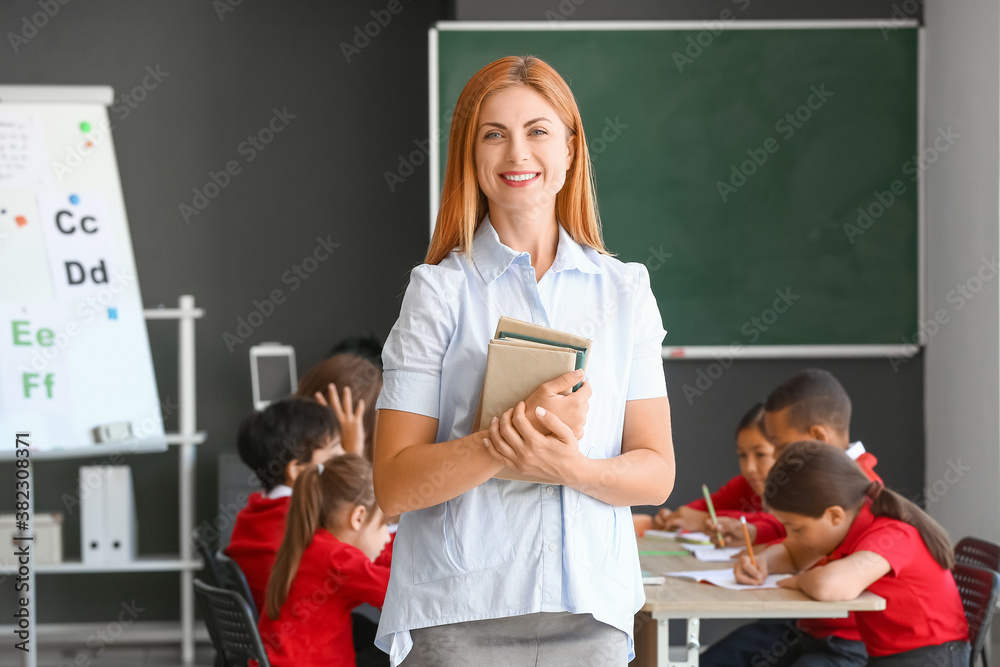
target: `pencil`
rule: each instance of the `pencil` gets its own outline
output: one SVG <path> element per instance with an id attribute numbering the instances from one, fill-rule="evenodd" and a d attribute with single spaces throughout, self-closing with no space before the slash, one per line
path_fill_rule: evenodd
<path id="1" fill-rule="evenodd" d="M 713 522 L 717 524 L 718 522 L 716 514 L 707 485 L 702 484 L 702 488 L 703 494 L 706 501 L 710 516 Z M 725 542 L 721 532 L 721 530 L 717 530 L 717 534 L 718 542 L 720 547 L 724 546 Z"/>
<path id="2" fill-rule="evenodd" d="M 745 516 L 741 516 L 741 522 L 744 535 L 748 552 L 752 565 L 756 568 L 755 558 L 751 540 L 749 534 L 746 521 Z"/>

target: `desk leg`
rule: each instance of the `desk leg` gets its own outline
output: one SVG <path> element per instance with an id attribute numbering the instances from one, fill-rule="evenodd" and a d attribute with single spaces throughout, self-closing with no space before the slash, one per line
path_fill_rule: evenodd
<path id="1" fill-rule="evenodd" d="M 656 618 L 657 626 L 657 667 L 699 667 L 700 629 L 700 620 L 696 618 L 687 618 L 687 635 L 686 654 L 684 660 L 679 662 L 670 660 L 669 619 L 665 618 Z"/>

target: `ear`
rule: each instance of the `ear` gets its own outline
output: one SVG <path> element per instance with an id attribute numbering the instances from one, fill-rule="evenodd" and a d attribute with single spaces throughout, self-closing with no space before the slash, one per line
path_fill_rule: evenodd
<path id="1" fill-rule="evenodd" d="M 824 515 L 831 524 L 836 527 L 842 525 L 847 519 L 847 512 L 840 506 L 833 506 L 826 509 Z"/>
<path id="2" fill-rule="evenodd" d="M 568 131 L 567 148 L 567 156 L 566 169 L 569 170 L 572 165 L 576 152 L 576 143 L 575 145 L 576 135 Z"/>
<path id="3" fill-rule="evenodd" d="M 835 436 L 834 431 L 829 427 L 825 425 L 821 425 L 817 424 L 810 427 L 808 432 L 811 438 L 828 444 L 833 444 Z"/>
<path id="4" fill-rule="evenodd" d="M 356 505 L 350 512 L 348 518 L 348 523 L 352 530 L 359 531 L 364 524 L 366 517 L 367 511 L 365 507 L 361 505 Z"/>
<path id="5" fill-rule="evenodd" d="M 294 459 L 286 464 L 284 472 L 285 482 L 286 486 L 294 486 L 294 483 L 298 476 L 309 464 L 298 461 Z"/>

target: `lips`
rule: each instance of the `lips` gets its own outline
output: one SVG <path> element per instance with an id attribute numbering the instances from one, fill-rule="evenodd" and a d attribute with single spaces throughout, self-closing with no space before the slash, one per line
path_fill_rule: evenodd
<path id="1" fill-rule="evenodd" d="M 518 172 L 504 172 L 499 175 L 502 181 L 506 184 L 512 187 L 524 187 L 536 181 L 540 176 L 540 172 L 524 171 Z"/>

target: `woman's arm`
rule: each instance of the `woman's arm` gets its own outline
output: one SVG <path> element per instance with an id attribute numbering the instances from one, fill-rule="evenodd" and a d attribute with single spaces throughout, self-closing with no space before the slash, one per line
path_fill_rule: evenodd
<path id="1" fill-rule="evenodd" d="M 378 411 L 376 420 L 373 472 L 376 497 L 384 513 L 389 516 L 438 504 L 456 497 L 493 477 L 504 465 L 484 447 L 485 429 L 451 441 L 435 443 L 439 420 L 424 415 L 396 410 L 383 409 Z M 577 393 L 568 390 L 582 378 L 582 373 L 570 372 L 541 385 L 528 397 L 528 403 L 547 407 L 549 416 L 559 414 L 564 418 L 558 422 L 567 430 L 566 421 L 574 426 L 569 435 L 575 439 L 574 432 L 583 432 L 591 389 L 586 381 Z"/>
<path id="2" fill-rule="evenodd" d="M 404 411 L 382 409 L 377 412 L 376 420 L 373 471 L 374 488 L 377 501 L 384 514 L 392 515 L 432 506 L 454 498 L 486 481 L 503 467 L 483 446 L 483 439 L 487 432 L 482 431 L 451 441 L 436 443 L 438 419 Z"/>
<path id="3" fill-rule="evenodd" d="M 658 505 L 666 501 L 673 486 L 675 473 L 668 398 L 661 398 L 626 401 L 621 455 L 607 459 L 589 459 L 580 452 L 578 442 L 572 431 L 553 413 L 538 414 L 538 421 L 551 431 L 551 435 L 543 435 L 526 419 L 524 403 L 519 404 L 492 424 L 489 430 L 489 448 L 498 460 L 522 473 L 571 487 L 606 503 L 617 506 Z"/>

